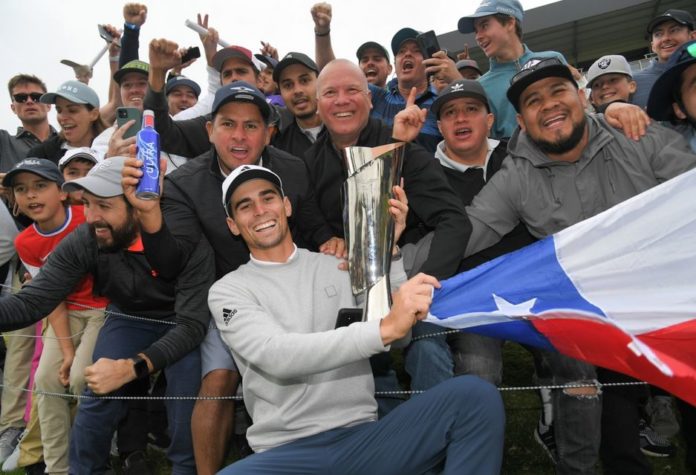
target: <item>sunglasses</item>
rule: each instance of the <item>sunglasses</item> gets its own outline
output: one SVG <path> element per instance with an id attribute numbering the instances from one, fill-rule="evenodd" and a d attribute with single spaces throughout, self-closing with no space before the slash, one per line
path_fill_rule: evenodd
<path id="1" fill-rule="evenodd" d="M 26 103 L 30 97 L 33 102 L 39 102 L 40 99 L 43 94 L 34 92 L 35 93 L 28 93 L 30 94 L 22 93 L 14 94 L 13 97 L 14 101 L 18 103 Z"/>

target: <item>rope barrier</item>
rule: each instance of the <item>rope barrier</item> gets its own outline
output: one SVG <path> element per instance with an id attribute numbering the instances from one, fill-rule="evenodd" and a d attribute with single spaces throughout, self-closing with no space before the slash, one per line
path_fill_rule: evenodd
<path id="1" fill-rule="evenodd" d="M 69 393 L 60 393 L 27 389 L 17 387 L 7 386 L 0 384 L 1 390 L 6 390 L 31 393 L 37 395 L 67 399 L 98 399 L 121 400 L 160 400 L 164 401 L 169 400 L 243 400 L 242 396 L 125 396 L 111 396 L 107 395 L 101 396 L 83 395 L 85 394 L 77 395 Z M 536 391 L 542 389 L 547 389 L 552 390 L 557 389 L 580 388 L 590 387 L 597 388 L 627 386 L 647 385 L 647 382 L 637 381 L 631 382 L 624 382 L 585 384 L 549 385 L 529 386 L 504 386 L 496 388 L 501 392 L 528 391 Z M 417 395 L 425 391 L 409 390 L 403 390 L 401 391 L 375 391 L 375 397 L 399 397 Z"/>

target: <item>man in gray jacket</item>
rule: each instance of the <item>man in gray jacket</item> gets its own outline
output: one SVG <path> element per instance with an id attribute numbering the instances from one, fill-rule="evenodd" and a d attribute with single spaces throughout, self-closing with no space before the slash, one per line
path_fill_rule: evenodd
<path id="1" fill-rule="evenodd" d="M 578 88 L 567 66 L 555 58 L 529 61 L 512 79 L 506 96 L 515 107 L 520 128 L 512 135 L 508 148 L 509 156 L 500 170 L 485 186 L 466 210 L 473 226 L 466 250 L 466 256 L 493 245 L 522 221 L 533 236 L 542 238 L 595 215 L 631 197 L 696 166 L 696 158 L 681 136 L 659 125 L 650 125 L 645 136 L 639 141 L 631 140 L 609 125 L 602 115 L 592 116 L 585 113 L 586 98 Z M 569 387 L 553 393 L 554 427 L 558 453 L 558 473 L 593 473 L 600 442 L 600 422 L 604 433 L 601 438 L 604 463 L 608 466 L 620 460 L 616 473 L 644 473 L 646 463 L 640 455 L 638 444 L 638 414 L 634 394 L 614 394 L 604 389 L 604 412 L 596 383 L 597 373 L 593 366 L 556 354 L 549 354 L 548 359 L 554 375 L 554 384 L 588 384 L 583 387 Z M 619 425 L 611 418 L 622 418 Z M 616 430 L 612 435 L 605 432 L 611 429 Z"/>

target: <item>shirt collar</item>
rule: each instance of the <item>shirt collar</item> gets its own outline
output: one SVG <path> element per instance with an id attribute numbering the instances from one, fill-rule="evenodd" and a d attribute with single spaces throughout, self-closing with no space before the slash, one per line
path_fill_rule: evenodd
<path id="1" fill-rule="evenodd" d="M 298 247 L 293 243 L 293 251 L 285 262 L 277 262 L 265 261 L 257 259 L 250 253 L 250 260 L 255 264 L 260 266 L 269 267 L 275 267 L 279 266 L 284 265 L 291 262 L 296 258 Z"/>
<path id="2" fill-rule="evenodd" d="M 493 152 L 500 142 L 494 139 L 487 139 L 488 149 L 483 166 L 471 166 L 463 164 L 448 157 L 445 151 L 445 142 L 443 141 L 438 144 L 436 155 L 442 166 L 464 173 L 470 168 L 483 168 L 483 177 L 484 181 L 487 181 L 487 167 Z"/>

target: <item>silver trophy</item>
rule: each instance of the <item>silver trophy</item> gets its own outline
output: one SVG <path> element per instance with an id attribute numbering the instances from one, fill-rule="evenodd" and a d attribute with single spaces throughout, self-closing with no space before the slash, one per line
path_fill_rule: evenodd
<path id="1" fill-rule="evenodd" d="M 399 184 L 403 161 L 404 143 L 395 143 L 372 148 L 368 147 L 348 147 L 344 149 L 348 175 L 343 188 L 343 218 L 345 239 L 348 251 L 349 272 L 354 296 L 365 292 L 365 303 L 362 317 L 363 321 L 379 320 L 388 313 L 391 305 L 391 292 L 389 279 L 394 233 L 394 223 L 389 211 L 388 199 L 392 197 L 392 186 Z"/>

